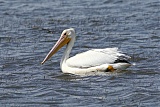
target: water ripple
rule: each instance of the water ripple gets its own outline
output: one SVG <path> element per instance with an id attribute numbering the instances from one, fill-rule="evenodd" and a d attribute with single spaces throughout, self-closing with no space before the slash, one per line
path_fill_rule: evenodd
<path id="1" fill-rule="evenodd" d="M 106 106 L 159 106 L 160 86 L 159 80 L 160 48 L 160 34 L 159 11 L 160 2 L 157 0 L 146 0 L 145 2 L 142 0 L 136 1 L 114 0 L 105 0 L 101 1 L 89 0 L 74 1 L 76 0 L 64 1 L 63 0 L 55 1 L 31 0 L 27 1 L 11 0 L 13 1 L 0 0 L 0 7 L 0 56 L 1 60 L 0 67 L 0 106 L 44 106 Z M 80 76 L 62 73 L 59 66 L 60 59 L 63 53 L 64 48 L 59 51 L 56 55 L 43 66 L 40 64 L 44 57 L 55 43 L 63 30 L 72 27 L 76 29 L 77 39 L 76 43 L 73 49 L 72 55 L 94 48 L 118 47 L 122 51 L 131 56 L 131 63 L 137 63 L 125 71 L 113 73 L 93 73 Z"/>

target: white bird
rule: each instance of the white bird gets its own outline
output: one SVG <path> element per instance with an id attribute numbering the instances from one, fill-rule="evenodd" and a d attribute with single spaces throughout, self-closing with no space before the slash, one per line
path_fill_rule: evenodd
<path id="1" fill-rule="evenodd" d="M 62 47 L 65 45 L 67 45 L 66 49 L 64 53 L 60 63 L 60 67 L 63 73 L 79 74 L 83 74 L 91 72 L 107 72 L 117 70 L 123 70 L 127 68 L 131 65 L 127 60 L 130 57 L 118 51 L 118 48 L 113 48 L 97 49 L 93 49 L 76 55 L 72 57 L 69 57 L 69 55 L 71 51 L 75 41 L 76 37 L 75 30 L 72 28 L 68 29 L 65 29 L 62 33 L 59 39 L 50 51 L 42 62 L 41 64 L 43 64 L 53 55 Z"/>

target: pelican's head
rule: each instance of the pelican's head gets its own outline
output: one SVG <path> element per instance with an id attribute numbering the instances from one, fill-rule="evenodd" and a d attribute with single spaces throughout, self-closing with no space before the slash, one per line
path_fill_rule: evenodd
<path id="1" fill-rule="evenodd" d="M 75 30 L 72 28 L 68 29 L 65 29 L 62 33 L 59 39 L 50 51 L 45 58 L 41 63 L 42 64 L 43 64 L 52 56 L 62 47 L 70 42 L 72 38 L 75 38 Z"/>

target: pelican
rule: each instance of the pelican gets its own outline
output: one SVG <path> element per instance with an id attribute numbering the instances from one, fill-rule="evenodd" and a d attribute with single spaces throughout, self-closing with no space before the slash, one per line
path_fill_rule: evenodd
<path id="1" fill-rule="evenodd" d="M 118 48 L 114 48 L 96 49 L 92 49 L 82 53 L 76 55 L 72 57 L 69 57 L 71 51 L 73 46 L 76 39 L 76 37 L 75 30 L 72 28 L 68 29 L 65 29 L 62 33 L 59 39 L 47 55 L 41 63 L 42 64 L 43 64 L 50 58 L 62 47 L 66 45 L 67 45 L 65 51 L 63 55 L 60 63 L 60 67 L 63 73 L 79 74 L 83 74 L 91 72 L 108 72 L 116 70 L 123 70 L 129 67 L 131 64 L 127 61 L 130 57 L 118 51 Z"/>

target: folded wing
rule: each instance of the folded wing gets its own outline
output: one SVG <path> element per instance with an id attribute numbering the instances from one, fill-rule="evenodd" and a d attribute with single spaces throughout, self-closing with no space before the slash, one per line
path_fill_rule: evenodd
<path id="1" fill-rule="evenodd" d="M 111 64 L 115 62 L 116 61 L 118 60 L 116 59 L 123 58 L 124 60 L 130 57 L 128 55 L 127 57 L 124 53 L 123 55 L 119 50 L 118 52 L 118 48 L 107 48 L 103 49 L 94 49 L 78 54 L 70 58 L 66 61 L 66 64 L 71 67 L 85 68 L 98 66 L 104 64 Z"/>

